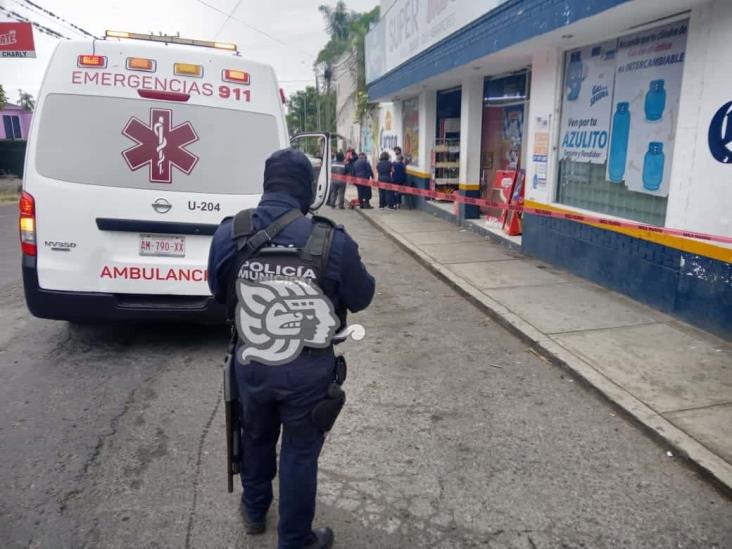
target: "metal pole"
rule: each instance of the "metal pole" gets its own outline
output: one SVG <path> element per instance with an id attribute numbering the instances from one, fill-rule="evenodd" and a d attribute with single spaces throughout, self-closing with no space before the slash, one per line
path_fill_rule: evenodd
<path id="1" fill-rule="evenodd" d="M 317 131 L 322 131 L 323 129 L 321 117 L 320 104 L 319 88 L 318 75 L 317 69 L 318 68 L 314 69 L 316 84 L 316 104 L 317 116 L 318 124 Z"/>

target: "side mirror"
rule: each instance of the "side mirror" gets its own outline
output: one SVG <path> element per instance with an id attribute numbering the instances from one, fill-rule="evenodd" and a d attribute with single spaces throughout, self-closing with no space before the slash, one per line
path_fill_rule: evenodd
<path id="1" fill-rule="evenodd" d="M 310 210 L 315 211 L 325 204 L 330 192 L 331 184 L 331 136 L 327 133 L 308 132 L 298 134 L 292 137 L 290 141 L 290 146 L 303 152 L 309 159 L 313 168 L 313 200 L 310 206 Z"/>

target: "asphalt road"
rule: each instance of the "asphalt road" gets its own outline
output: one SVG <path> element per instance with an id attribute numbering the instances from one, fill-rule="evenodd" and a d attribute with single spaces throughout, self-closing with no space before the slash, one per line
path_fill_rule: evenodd
<path id="1" fill-rule="evenodd" d="M 334 526 L 338 548 L 440 547 L 551 548 L 607 547 L 720 548 L 732 547 L 732 504 L 599 398 L 559 369 L 536 357 L 519 341 L 422 268 L 354 212 L 337 212 L 361 245 L 362 254 L 378 281 L 378 294 L 371 309 L 350 319 L 366 325 L 367 339 L 345 347 L 350 364 L 347 405 L 325 447 L 321 463 L 317 523 Z M 225 488 L 220 369 L 226 338 L 223 329 L 192 326 L 83 327 L 31 318 L 24 306 L 18 261 L 15 207 L 0 207 L 0 547 L 274 547 L 274 535 L 245 539 L 237 512 L 237 494 L 227 495 Z"/>

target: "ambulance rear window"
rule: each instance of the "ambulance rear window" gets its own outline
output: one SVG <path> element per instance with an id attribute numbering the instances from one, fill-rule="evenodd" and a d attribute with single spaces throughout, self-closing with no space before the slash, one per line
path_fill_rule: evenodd
<path id="1" fill-rule="evenodd" d="M 81 95 L 49 94 L 45 100 L 38 129 L 36 156 L 36 168 L 41 175 L 58 180 L 85 184 L 127 188 L 226 194 L 261 194 L 265 159 L 279 147 L 277 119 L 272 115 L 182 103 Z"/>

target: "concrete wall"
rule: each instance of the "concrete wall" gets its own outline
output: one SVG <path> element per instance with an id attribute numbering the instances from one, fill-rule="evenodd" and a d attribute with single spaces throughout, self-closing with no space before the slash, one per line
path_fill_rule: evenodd
<path id="1" fill-rule="evenodd" d="M 732 0 L 717 0 L 709 4 L 692 10 L 682 86 L 680 105 L 666 223 L 670 227 L 693 230 L 712 234 L 732 236 L 732 163 L 724 164 L 714 159 L 709 149 L 708 136 L 711 121 L 718 110 L 732 100 L 732 66 L 729 61 L 730 39 L 732 35 Z M 732 158 L 732 142 L 726 146 Z"/>
<path id="2" fill-rule="evenodd" d="M 345 142 L 339 142 L 338 146 L 344 150 L 349 146 L 357 146 L 360 140 L 361 128 L 360 124 L 356 119 L 357 97 L 357 60 L 354 52 L 346 52 L 336 60 L 333 66 L 333 73 L 332 84 L 336 93 L 336 123 L 337 133 L 344 138 Z"/>

